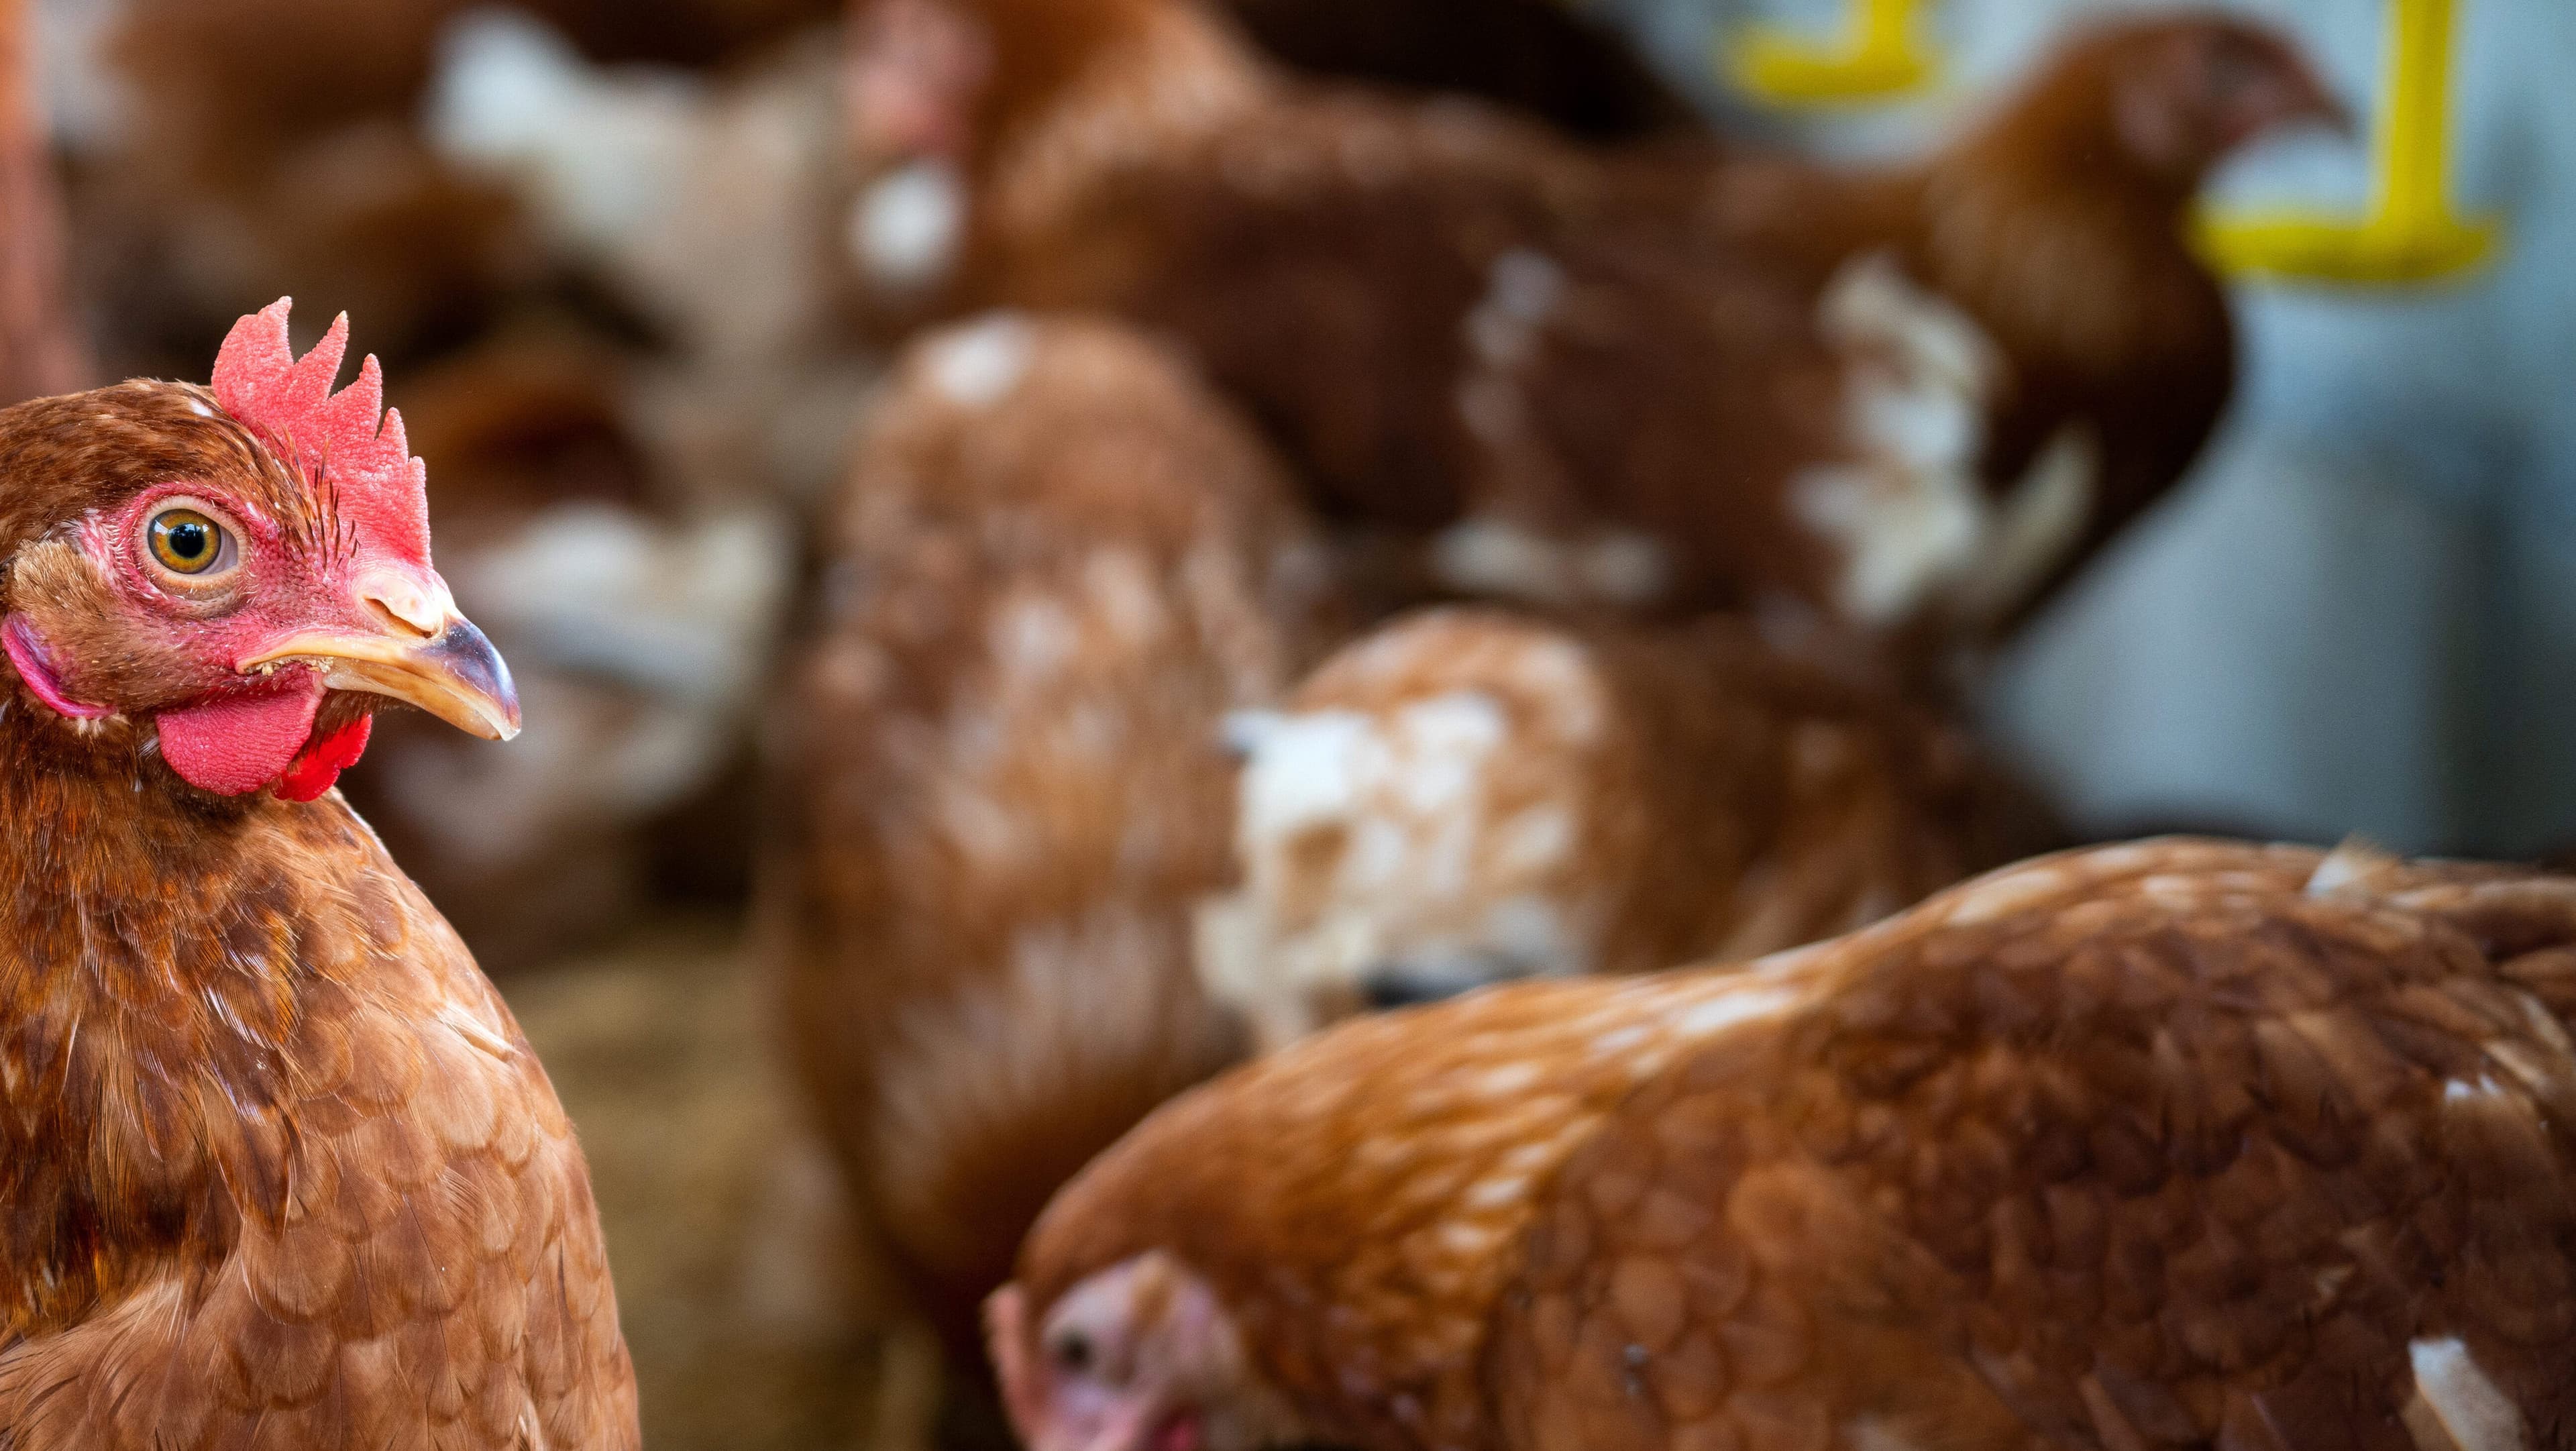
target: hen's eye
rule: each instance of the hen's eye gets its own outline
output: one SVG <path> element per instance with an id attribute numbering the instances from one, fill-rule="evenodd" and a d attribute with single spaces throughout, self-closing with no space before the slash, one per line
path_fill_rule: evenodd
<path id="1" fill-rule="evenodd" d="M 1089 1371 L 1094 1359 L 1094 1350 L 1090 1338 L 1079 1332 L 1069 1332 L 1058 1337 L 1051 1347 L 1054 1360 L 1065 1371 L 1077 1374 Z"/>
<path id="2" fill-rule="evenodd" d="M 174 508 L 157 515 L 149 525 L 149 541 L 155 557 L 163 567 L 183 575 L 201 575 L 213 568 L 226 554 L 227 537 L 222 527 L 202 514 L 187 508 Z"/>

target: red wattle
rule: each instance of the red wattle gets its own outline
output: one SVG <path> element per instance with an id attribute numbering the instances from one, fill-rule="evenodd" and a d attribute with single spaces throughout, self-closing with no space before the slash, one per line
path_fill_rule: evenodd
<path id="1" fill-rule="evenodd" d="M 323 693 L 319 682 L 308 677 L 288 685 L 251 694 L 228 696 L 190 707 L 163 712 L 156 718 L 162 754 L 181 778 L 202 789 L 226 796 L 246 794 L 280 779 L 297 760 L 311 734 Z"/>
<path id="2" fill-rule="evenodd" d="M 297 758 L 276 784 L 276 796 L 289 801 L 312 802 L 332 788 L 341 772 L 357 763 L 365 751 L 371 731 L 372 715 L 363 715 L 315 743 L 312 748 Z"/>

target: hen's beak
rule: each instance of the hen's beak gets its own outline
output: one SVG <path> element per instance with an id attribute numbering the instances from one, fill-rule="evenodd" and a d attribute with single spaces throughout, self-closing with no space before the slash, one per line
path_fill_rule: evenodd
<path id="1" fill-rule="evenodd" d="M 241 666 L 245 671 L 299 661 L 319 668 L 326 688 L 379 694 L 410 703 L 467 732 L 486 739 L 507 741 L 520 733 L 521 711 L 509 669 L 483 632 L 441 599 L 434 610 L 417 594 L 399 594 L 389 601 L 370 592 L 368 599 L 382 618 L 381 629 L 320 629 L 297 633 Z"/>

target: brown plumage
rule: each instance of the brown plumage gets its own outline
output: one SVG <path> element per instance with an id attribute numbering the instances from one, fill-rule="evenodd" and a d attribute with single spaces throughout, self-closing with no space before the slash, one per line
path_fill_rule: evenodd
<path id="1" fill-rule="evenodd" d="M 2174 839 L 2049 857 L 1978 880 L 1865 932 L 1742 968 L 1501 988 L 1436 1008 L 1353 1023 L 1199 1090 L 1144 1125 L 1051 1205 L 993 1319 L 1019 1425 L 1037 1451 L 1188 1445 L 1231 1451 L 1304 1437 L 1360 1448 L 1988 1448 L 2197 1446 L 2445 1451 L 2576 1445 L 2576 1406 L 2563 1369 L 2576 1343 L 2576 1059 L 2563 1022 L 2576 937 L 2576 884 L 2521 871 Z"/>
<path id="2" fill-rule="evenodd" d="M 33 96 L 25 0 L 0 0 L 0 406 L 78 387 L 87 369 L 85 351 L 71 323 L 63 273 L 61 204 L 45 130 Z"/>
<path id="3" fill-rule="evenodd" d="M 1111 308 L 1173 333 L 1278 436 L 1333 512 L 1435 538 L 1428 568 L 1447 590 L 1631 608 L 1790 602 L 1873 634 L 1981 635 L 2134 511 L 2148 484 L 2099 480 L 2101 453 L 2133 441 L 2055 396 L 2068 373 L 2036 371 L 2054 327 L 2116 350 L 2119 331 L 2176 299 L 2190 308 L 2183 345 L 2147 340 L 2154 364 L 2103 386 L 2163 388 L 2196 418 L 2226 393 L 2229 358 L 2213 285 L 2196 269 L 2174 283 L 2181 204 L 2204 166 L 2237 142 L 2320 101 L 2313 82 L 2279 43 L 2233 21 L 2129 31 L 2101 44 L 2143 75 L 2108 85 L 2093 49 L 2052 62 L 2047 83 L 1961 147 L 1958 171 L 2007 199 L 1935 230 L 1962 258 L 1918 271 L 1892 240 L 1856 223 L 1793 255 L 1756 227 L 1719 225 L 1760 186 L 1730 179 L 1732 160 L 1658 147 L 1616 154 L 1581 148 L 1541 126 L 1459 99 L 1423 101 L 1290 79 L 1189 0 L 883 0 L 926 65 L 874 115 L 928 149 L 954 151 L 972 182 L 973 216 L 958 289 L 972 301 Z M 2131 297 L 2119 254 L 2032 298 L 2035 324 L 1995 306 L 1999 338 L 1983 328 L 1997 268 L 2016 279 L 2033 246 L 2087 253 L 2100 240 L 2097 211 L 2152 261 Z M 2090 157 L 2066 227 L 2034 204 L 2070 178 L 2059 152 Z M 925 39 L 939 14 L 982 47 L 976 65 Z M 2208 421 L 2200 417 L 2187 446 L 2123 468 L 2169 483 Z M 2165 64 L 2165 52 L 2207 44 L 2230 64 Z M 1984 137 L 2026 133 L 2054 147 L 1983 147 Z M 1795 231 L 1794 197 L 1766 213 Z"/>
<path id="4" fill-rule="evenodd" d="M 321 0 L 138 0 L 121 8 L 110 53 L 133 101 L 129 133 L 94 170 L 85 221 L 112 253 L 102 297 L 129 310 L 119 327 L 175 352 L 219 331 L 241 307 L 286 290 L 367 316 L 397 363 L 443 351 L 478 333 L 528 292 L 564 282 L 530 218 L 501 180 L 462 173 L 428 146 L 418 126 L 446 28 L 479 6 L 472 0 L 376 0 L 358 8 Z M 526 5 L 597 59 L 655 61 L 714 69 L 829 19 L 837 0 L 534 0 Z"/>
<path id="5" fill-rule="evenodd" d="M 787 955 L 788 1032 L 869 1225 L 928 1315 L 973 1365 L 977 1303 L 1005 1278 L 1020 1235 L 1054 1188 L 1147 1111 L 1235 1056 L 1238 1034 L 1198 993 L 1189 958 L 1192 904 L 1227 883 L 1230 768 L 1218 736 L 1225 710 L 1271 700 L 1308 653 L 1327 581 L 1282 476 L 1238 418 L 1163 350 L 1106 324 L 1002 316 L 931 336 L 901 362 L 826 535 L 825 614 L 797 661 L 780 778 L 783 840 L 770 901 Z"/>
<path id="6" fill-rule="evenodd" d="M 1863 926 L 1969 875 L 2062 843 L 2042 806 L 1982 757 L 1960 729 L 1883 691 L 1843 681 L 1764 642 L 1747 624 L 1722 618 L 1668 630 L 1560 624 L 1488 609 L 1445 609 L 1394 622 L 1344 648 L 1313 673 L 1277 712 L 1239 717 L 1233 732 L 1247 754 L 1237 835 L 1246 882 L 1212 922 L 1202 974 L 1273 1046 L 1361 1008 L 1405 1003 L 1511 977 L 1652 970 L 1702 958 L 1743 959 Z"/>
<path id="7" fill-rule="evenodd" d="M 378 429 L 377 370 L 325 402 L 346 322 L 300 364 L 287 351 L 284 303 L 236 327 L 210 389 L 146 382 L 21 404 L 0 419 L 0 1158 L 0 1441 L 15 1451 L 157 1451 L 178 1447 L 633 1448 L 634 1387 L 582 1159 L 542 1067 L 456 937 L 329 786 L 364 747 L 372 705 L 390 694 L 487 737 L 517 728 L 508 675 L 430 566 L 420 470 L 393 415 Z"/>
<path id="8" fill-rule="evenodd" d="M 2166 492 L 2199 453 L 2231 392 L 2236 359 L 2231 315 L 2219 282 L 2185 239 L 2190 208 L 2207 174 L 2236 150 L 2285 124 L 2310 121 L 2349 129 L 2349 117 L 2288 43 L 2273 33 L 2214 13 L 2144 19 L 2078 32 L 2048 64 L 1956 139 L 1917 163 L 1882 171 L 1839 169 L 1789 157 L 1734 151 L 1713 166 L 1685 162 L 1674 174 L 1700 228 L 1721 245 L 1748 246 L 1821 286 L 1853 256 L 1879 251 L 1971 319 L 1996 348 L 2005 377 L 1981 461 L 1987 479 L 2016 478 L 2063 427 L 2083 426 L 2101 457 L 2100 475 L 2077 539 L 2049 584 Z"/>

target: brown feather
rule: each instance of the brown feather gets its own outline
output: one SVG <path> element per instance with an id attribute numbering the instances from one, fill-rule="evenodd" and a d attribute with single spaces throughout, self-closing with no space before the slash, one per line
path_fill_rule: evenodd
<path id="1" fill-rule="evenodd" d="M 2564 1022 L 2524 986 L 2576 931 L 2576 884 L 2521 872 L 2175 839 L 2046 857 L 1949 891 L 1875 928 L 1741 969 L 1516 987 L 1344 1027 L 1199 1090 L 1146 1123 L 1051 1205 L 1022 1260 L 1031 1325 L 1078 1284 L 1149 1251 L 1214 1288 L 1255 1372 L 1245 1396 L 1284 1396 L 1297 1418 L 1359 1448 L 1751 1446 L 2021 1448 L 2045 1445 L 2564 1446 L 2576 1415 L 2562 1369 L 2576 1342 L 2576 1055 Z"/>
<path id="2" fill-rule="evenodd" d="M 1224 710 L 1269 699 L 1311 650 L 1327 598 L 1317 546 L 1288 502 L 1285 480 L 1238 419 L 1160 348 L 1104 323 L 1002 317 L 937 336 L 908 354 L 870 432 L 829 529 L 826 613 L 797 663 L 770 913 L 786 954 L 790 1037 L 866 1216 L 927 1312 L 971 1364 L 977 1305 L 1004 1278 L 1024 1227 L 1063 1179 L 1155 1105 L 1237 1054 L 1235 1029 L 1198 994 L 1189 956 L 1191 905 L 1227 881 L 1230 768 L 1217 737 Z"/>

